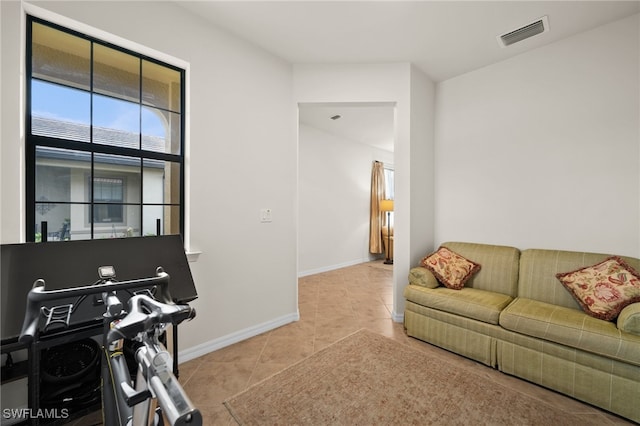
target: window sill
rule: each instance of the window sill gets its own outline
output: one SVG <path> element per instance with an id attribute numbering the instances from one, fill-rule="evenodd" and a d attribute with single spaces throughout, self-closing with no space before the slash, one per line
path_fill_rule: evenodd
<path id="1" fill-rule="evenodd" d="M 200 251 L 187 251 L 186 254 L 188 262 L 197 262 L 199 257 L 202 252 Z"/>

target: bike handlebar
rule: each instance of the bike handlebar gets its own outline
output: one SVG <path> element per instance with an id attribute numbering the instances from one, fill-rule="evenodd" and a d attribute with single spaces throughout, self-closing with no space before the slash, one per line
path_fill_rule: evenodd
<path id="1" fill-rule="evenodd" d="M 161 267 L 157 267 L 155 277 L 115 282 L 109 281 L 93 285 L 75 287 L 56 290 L 45 290 L 45 280 L 39 279 L 34 282 L 33 288 L 29 291 L 26 304 L 26 310 L 22 328 L 19 339 L 21 343 L 28 344 L 32 342 L 37 330 L 41 308 L 44 302 L 58 300 L 75 297 L 136 288 L 157 286 L 157 296 L 160 302 L 171 305 L 173 303 L 169 291 L 169 276 Z"/>
<path id="2" fill-rule="evenodd" d="M 195 318 L 196 311 L 188 305 L 181 305 L 161 303 L 146 295 L 136 295 L 129 299 L 128 306 L 129 307 L 128 314 L 109 331 L 107 337 L 107 344 L 120 339 L 131 339 L 141 332 L 152 329 L 155 325 L 166 323 L 170 323 L 176 325 L 185 320 Z"/>

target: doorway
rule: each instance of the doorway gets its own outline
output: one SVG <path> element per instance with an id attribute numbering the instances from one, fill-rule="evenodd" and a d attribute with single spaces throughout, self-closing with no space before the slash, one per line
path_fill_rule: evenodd
<path id="1" fill-rule="evenodd" d="M 382 161 L 387 169 L 393 170 L 395 135 L 395 103 L 303 103 L 298 106 L 298 276 L 305 276 L 382 258 L 385 254 L 377 255 L 369 254 L 369 221 L 371 170 L 373 161 Z"/>

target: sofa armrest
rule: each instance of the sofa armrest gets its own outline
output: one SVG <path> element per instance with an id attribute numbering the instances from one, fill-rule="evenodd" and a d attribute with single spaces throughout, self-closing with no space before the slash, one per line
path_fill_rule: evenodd
<path id="1" fill-rule="evenodd" d="M 417 285 L 428 288 L 435 288 L 440 286 L 440 284 L 432 273 L 427 269 L 423 267 L 415 267 L 410 270 L 409 275 L 409 284 Z"/>
<path id="2" fill-rule="evenodd" d="M 618 329 L 626 332 L 631 334 L 640 335 L 640 303 L 633 303 L 623 308 L 618 317 L 616 325 Z"/>

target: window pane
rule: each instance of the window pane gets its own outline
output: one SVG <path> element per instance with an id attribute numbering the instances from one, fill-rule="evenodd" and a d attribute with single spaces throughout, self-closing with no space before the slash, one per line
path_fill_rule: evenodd
<path id="1" fill-rule="evenodd" d="M 160 219 L 160 235 L 164 235 L 163 229 L 164 223 L 164 206 L 159 206 L 151 205 L 153 206 L 143 205 L 143 235 L 146 236 L 157 235 L 157 220 Z"/>
<path id="2" fill-rule="evenodd" d="M 70 240 L 84 240 L 92 238 L 90 224 L 86 220 L 86 216 L 85 212 L 88 207 L 86 204 L 72 204 L 70 207 Z"/>
<path id="3" fill-rule="evenodd" d="M 156 235 L 157 218 L 161 220 L 161 235 L 180 234 L 180 206 L 149 206 L 145 205 L 143 208 L 143 235 Z"/>
<path id="4" fill-rule="evenodd" d="M 180 204 L 180 164 L 176 163 L 145 159 L 143 173 L 143 186 L 144 190 L 143 199 L 143 203 L 148 204 Z"/>
<path id="5" fill-rule="evenodd" d="M 95 143 L 128 148 L 139 149 L 140 139 L 140 108 L 139 104 L 98 95 L 93 95 L 93 142 Z"/>
<path id="6" fill-rule="evenodd" d="M 111 223 L 124 223 L 124 206 L 115 204 L 95 204 L 93 208 L 94 213 L 93 218 L 94 224 Z"/>
<path id="7" fill-rule="evenodd" d="M 142 107 L 142 149 L 157 152 L 168 153 L 178 155 L 181 153 L 181 118 L 180 114 L 170 112 L 149 107 Z"/>
<path id="8" fill-rule="evenodd" d="M 113 155 L 99 154 L 95 154 L 94 165 L 93 201 L 99 203 L 141 203 L 141 192 L 140 159 L 138 158 Z"/>
<path id="9" fill-rule="evenodd" d="M 44 147 L 36 147 L 36 182 L 35 201 L 40 203 L 79 202 L 88 202 L 89 198 L 85 188 L 84 178 L 90 170 L 90 154 L 78 151 Z"/>
<path id="10" fill-rule="evenodd" d="M 142 235 L 148 236 L 153 235 L 157 235 L 157 220 L 160 219 L 160 235 L 174 235 L 180 233 L 180 206 L 149 206 L 145 205 L 142 209 L 144 214 L 143 219 L 143 231 Z"/>
<path id="11" fill-rule="evenodd" d="M 139 102 L 140 92 L 140 59 L 136 57 L 120 51 L 98 44 L 94 44 L 94 79 L 93 83 L 94 87 L 94 91 L 104 94 L 136 102 Z"/>
<path id="12" fill-rule="evenodd" d="M 394 193 L 394 170 L 390 169 L 384 169 L 385 185 L 385 198 L 388 199 L 393 199 L 395 198 Z"/>
<path id="13" fill-rule="evenodd" d="M 144 190 L 143 197 L 143 203 L 163 204 L 165 199 L 165 162 L 160 160 L 155 160 L 145 159 L 143 162 L 143 186 Z"/>
<path id="14" fill-rule="evenodd" d="M 180 234 L 180 206 L 165 206 L 164 209 L 163 234 L 163 235 Z"/>
<path id="15" fill-rule="evenodd" d="M 95 177 L 94 180 L 94 201 L 104 203 L 124 203 L 124 179 L 120 177 L 115 178 Z"/>
<path id="16" fill-rule="evenodd" d="M 144 104 L 151 106 L 176 112 L 180 112 L 181 102 L 181 77 L 180 72 L 167 67 L 144 60 L 142 62 L 142 99 Z"/>
<path id="17" fill-rule="evenodd" d="M 91 46 L 90 41 L 35 22 L 32 25 L 32 76 L 37 78 L 86 90 L 90 90 L 90 52 Z"/>
<path id="18" fill-rule="evenodd" d="M 42 222 L 47 221 L 47 241 L 58 241 L 91 239 L 90 228 L 84 224 L 84 211 L 88 205 L 80 204 L 58 204 L 54 208 L 50 208 L 42 203 L 36 203 L 36 212 L 35 241 L 42 241 Z"/>
<path id="19" fill-rule="evenodd" d="M 140 236 L 140 205 L 104 204 L 94 204 L 94 238 L 116 238 Z"/>
<path id="20" fill-rule="evenodd" d="M 64 204 L 40 203 L 36 202 L 36 241 L 42 241 L 43 222 L 47 222 L 47 241 L 53 241 L 66 240 L 70 239 L 70 231 L 69 227 L 70 221 L 70 204 Z"/>
<path id="21" fill-rule="evenodd" d="M 34 79 L 32 83 L 31 105 L 32 111 L 32 134 L 84 142 L 90 142 L 90 93 L 75 89 Z M 59 102 L 63 98 L 66 102 Z"/>

